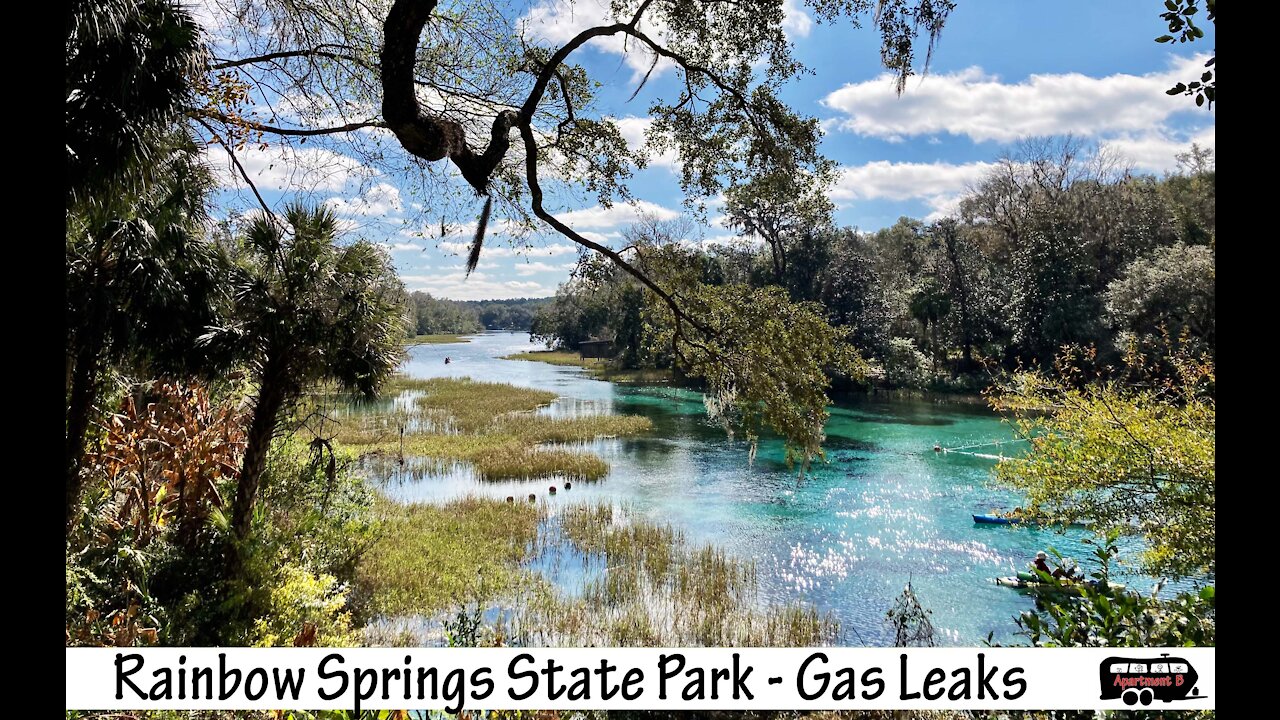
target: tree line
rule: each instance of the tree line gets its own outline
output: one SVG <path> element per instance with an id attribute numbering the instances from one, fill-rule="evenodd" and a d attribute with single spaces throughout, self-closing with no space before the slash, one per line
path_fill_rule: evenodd
<path id="1" fill-rule="evenodd" d="M 411 325 L 416 335 L 445 334 L 463 334 L 481 332 L 486 330 L 503 331 L 528 331 L 538 308 L 547 301 L 543 298 L 524 298 L 497 300 L 480 300 L 462 301 L 434 297 L 426 291 L 415 291 L 410 293 Z"/>
<path id="2" fill-rule="evenodd" d="M 930 221 L 906 218 L 880 231 L 866 232 L 833 224 L 830 204 L 811 199 L 818 189 L 764 182 L 728 199 L 726 217 L 740 232 L 737 242 L 711 245 L 690 242 L 692 224 L 640 223 L 627 236 L 636 263 L 661 276 L 665 267 L 697 268 L 698 281 L 713 285 L 778 286 L 792 302 L 817 302 L 825 315 L 879 371 L 882 381 L 895 386 L 958 390 L 982 390 L 995 374 L 1031 366 L 1049 368 L 1065 347 L 1091 346 L 1097 366 L 1117 365 L 1131 347 L 1155 358 L 1173 341 L 1212 357 L 1215 346 L 1215 170 L 1212 152 L 1195 146 L 1179 157 L 1179 169 L 1161 178 L 1134 174 L 1105 153 L 1089 153 L 1073 138 L 1026 141 L 997 162 L 985 178 L 962 197 L 954 215 Z M 661 334 L 643 321 L 648 303 L 643 287 L 628 275 L 595 258 L 583 258 L 573 276 L 534 318 L 532 333 L 568 350 L 590 336 L 614 339 L 618 363 L 626 367 L 671 366 L 678 358 L 654 340 Z"/>

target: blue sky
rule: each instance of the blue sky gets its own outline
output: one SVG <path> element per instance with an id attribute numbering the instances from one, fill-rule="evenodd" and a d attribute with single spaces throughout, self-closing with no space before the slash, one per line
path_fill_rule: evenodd
<path id="1" fill-rule="evenodd" d="M 911 78 L 901 98 L 879 62 L 878 39 L 873 29 L 816 23 L 799 0 L 788 0 L 787 31 L 797 44 L 797 56 L 814 71 L 789 85 L 782 96 L 800 112 L 820 118 L 826 132 L 822 150 L 840 165 L 840 178 L 832 192 L 839 223 L 869 230 L 885 227 L 902 215 L 936 218 L 952 210 L 959 195 L 1020 137 L 1072 134 L 1124 156 L 1136 171 L 1161 174 L 1175 167 L 1174 156 L 1194 142 L 1214 147 L 1215 115 L 1187 99 L 1163 94 L 1174 82 L 1195 79 L 1216 42 L 1212 26 L 1204 22 L 1207 38 L 1188 45 L 1154 43 L 1153 38 L 1165 33 L 1160 3 L 1143 1 L 1063 3 L 960 0 L 947 23 L 927 74 Z M 250 153 L 241 158 L 271 204 L 298 190 L 336 208 L 353 232 L 387 244 L 409 288 L 458 299 L 550 295 L 567 276 L 578 252 L 573 244 L 550 233 L 512 240 L 497 230 L 489 241 L 478 272 L 465 279 L 461 273 L 467 231 L 461 223 L 441 239 L 437 228 L 418 227 L 408 220 L 417 206 L 405 191 L 406 179 L 392 174 L 360 174 L 360 160 L 343 155 L 340 144 L 287 152 Z M 678 217 L 682 200 L 670 157 L 657 157 L 629 183 L 638 205 L 601 208 L 591 198 L 559 197 L 560 217 L 595 239 L 613 243 L 640 212 L 661 219 Z M 617 119 L 628 140 L 640 146 L 647 121 L 645 95 L 674 92 L 674 71 L 659 72 L 637 100 L 626 102 L 649 60 L 636 54 L 623 55 L 617 43 L 587 46 L 575 56 L 601 83 L 600 111 Z M 515 8 L 548 43 L 568 37 L 607 15 L 599 0 L 522 2 Z M 719 241 L 730 235 L 717 221 L 713 205 L 709 225 L 697 229 L 703 240 Z M 222 203 L 246 207 L 246 192 L 228 177 Z M 324 155 L 325 173 L 307 172 L 305 154 Z M 475 216 L 465 206 L 457 214 Z"/>

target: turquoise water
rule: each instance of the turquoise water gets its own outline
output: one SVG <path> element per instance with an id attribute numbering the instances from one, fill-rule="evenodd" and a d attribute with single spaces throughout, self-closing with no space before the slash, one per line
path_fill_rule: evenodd
<path id="1" fill-rule="evenodd" d="M 784 466 L 780 442 L 763 442 L 753 462 L 745 442 L 729 439 L 720 427 L 707 419 L 699 393 L 660 386 L 627 386 L 592 379 L 579 368 L 498 359 L 503 355 L 533 349 L 526 334 L 494 333 L 474 337 L 471 343 L 413 346 L 402 370 L 415 377 L 453 376 L 533 387 L 556 392 L 561 398 L 541 412 L 564 415 L 610 412 L 642 414 L 652 419 L 655 430 L 643 438 L 601 440 L 586 445 L 611 463 L 611 474 L 597 483 L 578 483 L 552 497 L 546 487 L 562 481 L 482 483 L 465 464 L 434 475 L 385 478 L 389 495 L 402 500 L 437 502 L 464 495 L 525 496 L 533 492 L 552 507 L 598 498 L 624 503 L 655 520 L 672 523 L 694 542 L 710 542 L 757 563 L 763 601 L 810 603 L 840 619 L 847 645 L 884 645 L 893 642 L 884 614 L 909 580 L 931 615 L 940 644 L 975 645 L 992 633 L 997 641 L 1013 639 L 1013 617 L 1033 607 L 1033 597 L 994 584 L 993 578 L 1025 568 L 1036 552 L 1051 545 L 1092 571 L 1088 530 L 1058 531 L 975 525 L 970 515 L 1015 507 L 1019 498 L 989 482 L 993 460 L 933 451 L 934 444 L 951 447 L 1013 438 L 1009 428 L 984 407 L 916 401 L 860 402 L 833 408 L 826 445 L 828 460 L 801 477 Z M 1145 593 L 1155 581 L 1122 573 L 1118 579 Z"/>

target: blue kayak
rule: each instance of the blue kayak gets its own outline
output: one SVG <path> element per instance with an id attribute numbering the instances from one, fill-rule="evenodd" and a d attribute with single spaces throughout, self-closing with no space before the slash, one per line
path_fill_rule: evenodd
<path id="1" fill-rule="evenodd" d="M 993 515 L 986 515 L 972 514 L 973 522 L 980 524 L 994 524 L 1005 525 L 1020 524 L 1023 522 L 1021 519 L 1004 517 Z"/>
<path id="2" fill-rule="evenodd" d="M 1020 525 L 1026 523 L 1034 525 L 1040 525 L 1034 521 L 1027 521 L 1020 518 L 1014 518 L 995 515 L 988 515 L 972 514 L 973 523 L 980 524 L 1009 525 Z M 1069 528 L 1086 529 L 1090 527 L 1088 523 L 1082 522 L 1075 522 L 1068 525 Z"/>

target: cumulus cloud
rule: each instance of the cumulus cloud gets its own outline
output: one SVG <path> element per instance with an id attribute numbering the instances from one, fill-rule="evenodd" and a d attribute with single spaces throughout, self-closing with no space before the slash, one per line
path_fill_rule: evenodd
<path id="1" fill-rule="evenodd" d="M 1136 135 L 1127 135 L 1106 141 L 1102 144 L 1103 148 L 1114 152 L 1132 163 L 1134 169 L 1160 174 L 1177 169 L 1176 155 L 1189 151 L 1192 142 L 1207 149 L 1216 149 L 1216 129 L 1211 127 L 1186 137 L 1173 137 L 1166 133 L 1158 132 Z"/>
<path id="2" fill-rule="evenodd" d="M 552 46 L 561 46 L 586 29 L 631 19 L 614 17 L 609 0 L 546 0 L 530 8 L 517 24 L 522 32 L 533 41 Z M 603 52 L 623 56 L 625 63 L 633 72 L 633 81 L 638 81 L 653 67 L 653 76 L 657 77 L 673 66 L 672 62 L 662 57 L 654 67 L 654 56 L 648 47 L 621 34 L 592 39 L 587 45 Z M 638 28 L 660 42 L 665 32 L 663 24 L 642 20 Z"/>
<path id="3" fill-rule="evenodd" d="M 821 103 L 842 115 L 834 127 L 861 135 L 893 141 L 909 136 L 943 133 L 966 136 L 976 142 L 990 141 L 1009 142 L 1021 137 L 1071 134 L 1092 136 L 1147 132 L 1178 112 L 1205 112 L 1179 96 L 1167 96 L 1164 91 L 1176 82 L 1200 73 L 1208 55 L 1174 58 L 1166 70 L 1144 75 L 1118 74 L 1097 78 L 1077 73 L 1032 75 L 1020 82 L 1008 83 L 975 67 L 953 73 L 928 76 L 897 97 L 891 76 L 886 73 L 872 80 L 848 84 L 826 96 Z"/>
<path id="4" fill-rule="evenodd" d="M 805 38 L 809 36 L 812 26 L 812 19 L 795 0 L 784 0 L 783 5 L 784 15 L 782 25 L 784 32 L 792 39 Z"/>
<path id="5" fill-rule="evenodd" d="M 517 275 L 525 277 L 540 273 L 551 272 L 561 273 L 571 270 L 575 267 L 576 263 L 564 263 L 555 265 L 548 263 L 539 261 L 516 264 L 514 270 Z"/>
<path id="6" fill-rule="evenodd" d="M 935 219 L 954 211 L 959 198 L 968 187 L 975 184 L 994 167 L 994 163 L 980 162 L 953 164 L 943 162 L 925 163 L 875 161 L 866 164 L 841 168 L 837 180 L 829 196 L 840 205 L 845 207 L 853 201 L 882 199 L 897 201 L 916 199 L 922 201 L 933 210 L 927 219 Z"/>
<path id="7" fill-rule="evenodd" d="M 565 243 L 558 243 L 541 246 L 518 246 L 514 247 L 494 244 L 487 240 L 482 252 L 483 257 L 491 258 L 510 257 L 555 257 L 578 253 L 577 246 Z M 471 242 L 458 242 L 447 241 L 438 243 L 439 249 L 447 254 L 458 255 L 465 255 L 469 250 Z"/>
<path id="8" fill-rule="evenodd" d="M 586 29 L 630 20 L 630 17 L 617 17 L 613 14 L 609 0 L 544 0 L 535 5 L 519 20 L 518 27 L 532 41 L 552 46 L 561 46 Z M 621 34 L 591 39 L 588 45 L 602 52 L 622 56 L 626 65 L 633 71 L 632 81 L 637 82 L 651 71 L 655 78 L 675 66 L 673 62 L 665 58 L 659 58 L 655 66 L 653 52 L 646 46 Z M 783 0 L 783 31 L 792 39 L 806 38 L 810 33 L 813 21 L 796 0 Z M 650 14 L 639 23 L 639 28 L 661 44 L 667 35 L 667 27 L 664 22 L 653 20 Z"/>
<path id="9" fill-rule="evenodd" d="M 434 296 L 459 300 L 504 299 L 523 297 L 543 297 L 552 294 L 554 290 L 538 282 L 529 280 L 497 280 L 482 272 L 473 273 L 469 278 L 462 271 L 432 275 L 403 275 L 402 279 L 409 291 L 425 291 Z"/>
<path id="10" fill-rule="evenodd" d="M 620 118 L 614 118 L 614 122 L 618 127 L 630 150 L 635 151 L 643 150 L 646 144 L 646 133 L 653 122 L 653 118 L 628 116 Z M 678 153 L 673 149 L 667 149 L 656 155 L 649 154 L 648 161 L 650 167 L 663 167 L 674 170 L 678 164 Z"/>
<path id="11" fill-rule="evenodd" d="M 672 220 L 680 217 L 680 212 L 649 201 L 637 200 L 626 203 L 619 203 L 607 208 L 599 205 L 588 208 L 566 212 L 558 215 L 559 219 L 575 229 L 605 230 L 618 229 L 645 219 L 663 221 Z"/>

